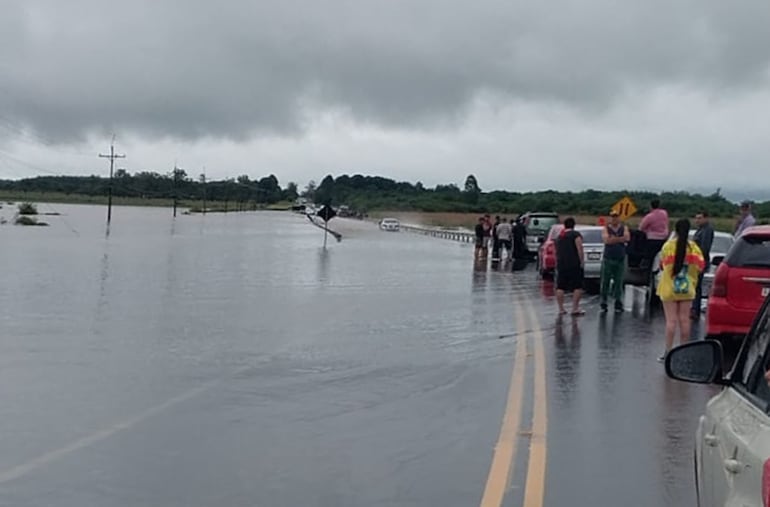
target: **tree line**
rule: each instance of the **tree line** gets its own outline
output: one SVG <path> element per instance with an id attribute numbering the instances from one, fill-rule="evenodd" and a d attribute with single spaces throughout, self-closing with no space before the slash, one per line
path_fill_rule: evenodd
<path id="1" fill-rule="evenodd" d="M 679 191 L 659 193 L 621 189 L 614 191 L 586 190 L 574 192 L 549 190 L 533 192 L 522 192 L 499 190 L 483 192 L 475 175 L 468 175 L 462 187 L 452 183 L 427 188 L 420 182 L 412 183 L 376 176 L 353 175 L 327 176 L 318 184 L 311 180 L 301 192 L 296 183 L 290 182 L 283 188 L 274 174 L 253 180 L 247 175 L 216 181 L 207 181 L 203 175 L 193 178 L 180 169 L 170 173 L 140 172 L 133 174 L 118 169 L 112 182 L 113 195 L 125 197 L 194 200 L 245 202 L 268 204 L 290 201 L 303 197 L 318 204 L 345 205 L 354 210 L 366 212 L 378 210 L 437 212 L 459 212 L 516 214 L 534 210 L 579 215 L 604 215 L 620 198 L 628 194 L 643 213 L 653 198 L 659 198 L 671 215 L 690 216 L 701 209 L 716 217 L 733 217 L 737 206 L 718 191 L 708 195 Z M 49 192 L 69 195 L 102 196 L 107 194 L 110 184 L 109 179 L 97 176 L 40 176 L 21 180 L 0 180 L 0 189 L 9 192 Z M 770 201 L 755 204 L 755 216 L 770 217 Z"/>

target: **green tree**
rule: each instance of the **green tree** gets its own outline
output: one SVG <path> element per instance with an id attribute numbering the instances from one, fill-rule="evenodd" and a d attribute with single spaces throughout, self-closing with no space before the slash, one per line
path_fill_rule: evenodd
<path id="1" fill-rule="evenodd" d="M 297 183 L 293 182 L 289 182 L 286 189 L 284 191 L 284 199 L 292 201 L 296 200 L 299 196 Z"/>
<path id="2" fill-rule="evenodd" d="M 464 193 L 466 202 L 473 205 L 478 204 L 481 193 L 481 189 L 480 189 L 475 175 L 471 174 L 466 177 L 464 188 Z"/>

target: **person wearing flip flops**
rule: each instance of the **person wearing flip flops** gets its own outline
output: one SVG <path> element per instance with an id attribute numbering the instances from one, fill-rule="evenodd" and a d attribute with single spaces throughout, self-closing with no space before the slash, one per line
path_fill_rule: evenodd
<path id="1" fill-rule="evenodd" d="M 675 236 L 664 244 L 661 250 L 660 263 L 661 275 L 657 293 L 663 304 L 666 322 L 665 343 L 665 352 L 657 360 L 663 362 L 669 351 L 673 348 L 674 338 L 678 327 L 680 344 L 689 341 L 691 328 L 690 311 L 695 295 L 699 276 L 705 267 L 704 257 L 697 243 L 689 239 L 690 223 L 688 219 L 680 219 L 675 226 Z"/>
<path id="2" fill-rule="evenodd" d="M 582 294 L 585 260 L 584 256 L 582 236 L 575 228 L 575 219 L 571 217 L 564 220 L 564 226 L 556 242 L 556 276 L 557 286 L 556 295 L 560 316 L 567 313 L 564 307 L 565 292 L 571 292 L 573 304 L 571 312 L 572 316 L 581 316 L 586 313 L 579 307 Z"/>

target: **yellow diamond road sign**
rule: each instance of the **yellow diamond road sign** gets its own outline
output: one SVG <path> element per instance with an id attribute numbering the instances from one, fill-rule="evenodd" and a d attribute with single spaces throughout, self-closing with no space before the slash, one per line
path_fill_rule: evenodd
<path id="1" fill-rule="evenodd" d="M 618 212 L 621 220 L 625 220 L 633 215 L 638 211 L 633 201 L 627 195 L 620 200 L 613 206 L 612 210 Z"/>

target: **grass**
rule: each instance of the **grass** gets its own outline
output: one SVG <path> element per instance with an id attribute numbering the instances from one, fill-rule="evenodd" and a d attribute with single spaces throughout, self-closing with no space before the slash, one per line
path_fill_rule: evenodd
<path id="1" fill-rule="evenodd" d="M 472 230 L 478 220 L 479 213 L 459 213 L 443 212 L 437 213 L 386 211 L 370 212 L 370 219 L 378 220 L 385 217 L 392 217 L 404 222 L 436 227 L 463 227 Z M 732 233 L 736 219 L 717 217 L 710 219 L 716 230 Z M 576 223 L 586 225 L 597 225 L 599 216 L 589 215 L 575 215 Z M 626 222 L 630 227 L 637 227 L 641 220 L 640 216 L 630 217 Z M 506 219 L 516 218 L 514 215 L 500 215 Z M 672 227 L 674 222 L 678 217 L 672 217 Z M 497 215 L 491 212 L 493 218 Z M 567 214 L 560 218 L 565 219 Z"/>
<path id="2" fill-rule="evenodd" d="M 16 220 L 14 224 L 24 226 L 48 226 L 48 224 L 44 222 L 40 222 L 35 218 L 30 216 L 24 215 L 20 215 Z"/>
<path id="3" fill-rule="evenodd" d="M 108 205 L 108 196 L 94 196 L 79 194 L 68 194 L 57 192 L 22 192 L 0 191 L 0 201 L 13 202 L 40 202 L 68 204 Z M 113 196 L 112 203 L 117 206 L 173 207 L 173 199 L 161 198 L 150 198 Z M 289 200 L 269 205 L 245 203 L 244 210 L 288 210 L 291 206 Z M 190 209 L 193 213 L 202 211 L 202 200 L 194 200 L 180 199 L 177 204 L 179 208 Z M 207 212 L 224 211 L 224 202 L 218 201 L 207 201 L 206 206 Z M 227 211 L 236 211 L 238 206 L 237 201 L 229 201 L 227 205 Z"/>
<path id="4" fill-rule="evenodd" d="M 18 213 L 21 215 L 37 215 L 38 213 L 37 207 L 33 204 L 28 202 L 23 203 L 18 205 Z"/>

